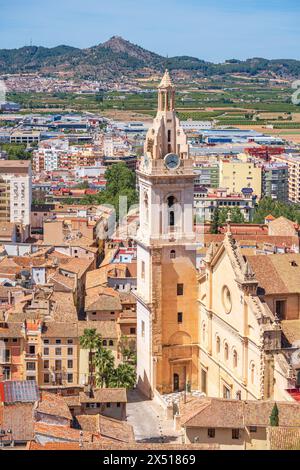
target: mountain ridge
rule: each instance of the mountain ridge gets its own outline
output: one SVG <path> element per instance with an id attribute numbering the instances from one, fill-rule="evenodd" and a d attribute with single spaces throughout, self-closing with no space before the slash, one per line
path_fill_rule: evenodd
<path id="1" fill-rule="evenodd" d="M 156 72 L 160 72 L 167 67 L 171 70 L 206 76 L 239 73 L 251 75 L 264 75 L 271 78 L 273 77 L 296 78 L 300 77 L 300 61 L 295 59 L 268 59 L 255 57 L 244 60 L 229 59 L 222 63 L 214 63 L 186 55 L 166 58 L 156 53 L 150 51 L 119 36 L 113 36 L 107 41 L 88 48 L 82 49 L 66 45 L 60 45 L 50 48 L 39 46 L 26 46 L 16 49 L 0 49 L 0 74 L 33 72 L 50 73 L 63 71 L 82 78 L 88 78 L 119 79 L 125 74 L 133 72 L 138 75 L 144 69 L 151 69 Z"/>

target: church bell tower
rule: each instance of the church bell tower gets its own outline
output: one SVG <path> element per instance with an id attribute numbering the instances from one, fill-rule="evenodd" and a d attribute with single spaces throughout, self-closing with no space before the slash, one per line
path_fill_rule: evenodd
<path id="1" fill-rule="evenodd" d="M 194 180 L 193 162 L 189 157 L 189 149 L 186 136 L 181 126 L 175 110 L 175 88 L 167 70 L 158 88 L 158 106 L 157 115 L 147 133 L 143 158 L 137 172 L 140 196 L 140 225 L 137 237 L 137 353 L 138 361 L 137 365 L 138 385 L 146 395 L 152 397 L 156 389 L 160 393 L 168 393 L 189 388 L 196 389 L 198 385 L 198 330 L 196 263 L 196 248 L 193 218 Z"/>

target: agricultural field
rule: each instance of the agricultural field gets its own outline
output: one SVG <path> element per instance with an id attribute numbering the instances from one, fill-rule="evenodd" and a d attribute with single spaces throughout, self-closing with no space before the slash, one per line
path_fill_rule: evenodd
<path id="1" fill-rule="evenodd" d="M 230 79 L 226 76 L 222 82 L 218 79 L 204 79 L 198 82 L 187 83 L 183 80 L 177 82 L 177 90 L 176 105 L 180 119 L 210 120 L 221 126 L 249 126 L 253 127 L 270 126 L 277 130 L 300 129 L 300 106 L 293 104 L 291 100 L 293 91 L 290 84 L 286 82 L 273 84 L 270 80 L 254 78 L 245 79 L 231 75 Z M 123 119 L 143 119 L 147 120 L 155 114 L 157 100 L 156 81 L 142 81 L 139 86 L 145 91 L 140 93 L 118 92 L 108 92 L 91 95 L 64 93 L 9 93 L 9 100 L 19 102 L 22 106 L 22 112 L 77 112 L 86 111 L 98 113 L 111 117 L 123 116 Z"/>

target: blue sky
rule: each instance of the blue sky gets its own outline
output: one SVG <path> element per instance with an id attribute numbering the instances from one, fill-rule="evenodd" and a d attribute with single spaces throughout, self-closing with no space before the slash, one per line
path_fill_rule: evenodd
<path id="1" fill-rule="evenodd" d="M 41 0 L 0 0 L 0 48 L 12 48 L 30 44 L 31 39 L 33 44 L 50 47 L 62 44 L 72 45 L 78 47 L 88 47 L 104 41 L 113 35 L 119 35 L 148 49 L 164 55 L 189 55 L 216 62 L 232 58 L 243 59 L 256 56 L 270 58 L 293 58 L 300 59 L 300 0 L 74 0 L 52 0 L 48 2 Z"/>

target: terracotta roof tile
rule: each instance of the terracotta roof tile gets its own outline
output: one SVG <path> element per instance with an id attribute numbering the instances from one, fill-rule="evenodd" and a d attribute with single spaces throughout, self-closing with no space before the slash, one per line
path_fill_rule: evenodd
<path id="1" fill-rule="evenodd" d="M 26 450 L 35 451 L 60 451 L 81 450 L 79 443 L 73 442 L 48 442 L 44 445 L 38 443 L 34 441 L 30 441 L 27 446 Z"/>
<path id="2" fill-rule="evenodd" d="M 108 321 L 82 321 L 78 322 L 78 336 L 82 336 L 84 334 L 84 330 L 87 329 L 96 329 L 97 333 L 101 335 L 103 339 L 118 339 L 119 335 L 119 332 L 118 327 L 115 321 L 111 321 L 107 320 Z"/>
<path id="3" fill-rule="evenodd" d="M 269 427 L 270 417 L 274 404 L 272 401 L 251 401 L 229 400 L 213 398 L 202 399 L 196 398 L 192 398 L 185 404 L 180 404 L 181 420 L 181 424 L 186 427 L 202 427 L 225 428 L 243 428 L 247 426 Z M 283 426 L 295 427 L 300 426 L 300 404 L 291 402 L 276 402 L 279 409 L 280 423 Z"/>
<path id="4" fill-rule="evenodd" d="M 1 324 L 5 327 L 2 327 L 0 323 L 0 338 L 22 338 L 23 336 L 22 331 L 22 327 L 23 323 L 21 322 L 6 322 L 8 323 L 3 323 Z"/>
<path id="5" fill-rule="evenodd" d="M 60 322 L 60 323 L 52 321 L 50 321 L 45 323 L 42 333 L 42 337 L 52 337 L 73 338 L 77 338 L 78 334 L 78 324 L 76 323 L 72 323 Z"/>
<path id="6" fill-rule="evenodd" d="M 272 294 L 295 293 L 300 293 L 300 254 L 276 254 L 272 255 L 264 255 L 248 256 L 247 258 L 254 272 L 260 288 L 263 289 L 265 295 Z"/>
<path id="7" fill-rule="evenodd" d="M 56 394 L 50 393 L 43 391 L 41 394 L 40 400 L 35 410 L 40 413 L 54 416 L 58 416 L 67 419 L 71 421 L 72 420 L 72 416 L 70 412 L 67 404 L 63 398 Z"/>
<path id="8" fill-rule="evenodd" d="M 121 311 L 122 309 L 119 293 L 113 289 L 109 288 L 101 287 L 96 287 L 88 290 L 85 300 L 85 311 Z"/>
<path id="9" fill-rule="evenodd" d="M 3 420 L 2 425 L 4 429 L 12 429 L 12 437 L 14 440 L 27 441 L 33 439 L 34 431 L 33 408 L 33 403 L 17 403 L 10 405 L 5 405 L 3 408 Z"/>
<path id="10" fill-rule="evenodd" d="M 292 428 L 294 429 L 278 426 L 280 427 L 268 427 L 268 438 L 269 442 L 270 450 L 300 450 L 300 428 Z"/>
<path id="11" fill-rule="evenodd" d="M 270 222 L 269 221 L 268 227 L 268 231 L 270 235 L 297 235 L 296 224 L 292 221 L 286 218 L 281 216 Z"/>
<path id="12" fill-rule="evenodd" d="M 90 268 L 93 264 L 94 260 L 89 259 L 75 258 L 77 259 L 72 258 L 66 262 L 62 265 L 61 264 L 60 269 L 77 274 L 79 278 L 83 276 Z"/>
<path id="13" fill-rule="evenodd" d="M 52 439 L 57 438 L 62 440 L 71 442 L 74 441 L 79 443 L 82 438 L 82 442 L 92 442 L 99 439 L 99 436 L 95 435 L 92 433 L 84 431 L 81 438 L 80 430 L 74 429 L 67 426 L 52 425 L 44 423 L 39 422 L 35 423 L 34 430 L 35 435 L 41 435 L 46 436 Z"/>
<path id="14" fill-rule="evenodd" d="M 125 388 L 104 388 L 100 389 L 94 390 L 93 396 L 91 399 L 88 394 L 84 392 L 80 392 L 79 396 L 80 398 L 80 402 L 83 403 L 126 403 L 127 401 L 127 394 Z"/>
<path id="15" fill-rule="evenodd" d="M 131 425 L 124 421 L 120 421 L 115 419 L 99 415 L 100 433 L 103 437 L 123 442 L 131 443 L 135 441 L 133 429 Z"/>
<path id="16" fill-rule="evenodd" d="M 51 283 L 56 283 L 63 286 L 64 287 L 71 290 L 74 290 L 75 286 L 75 280 L 76 279 L 65 276 L 64 276 L 58 272 L 55 273 L 55 274 L 48 279 L 48 283 L 53 284 Z"/>
<path id="17" fill-rule="evenodd" d="M 282 331 L 285 337 L 291 345 L 296 342 L 300 340 L 300 319 L 295 319 L 297 320 L 282 320 L 280 324 L 281 324 Z"/>

